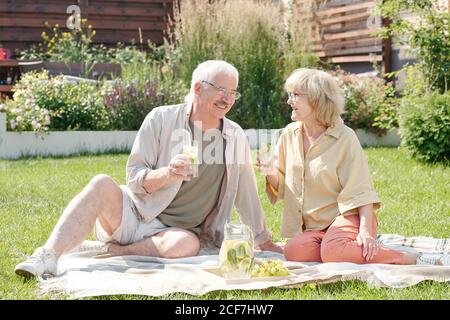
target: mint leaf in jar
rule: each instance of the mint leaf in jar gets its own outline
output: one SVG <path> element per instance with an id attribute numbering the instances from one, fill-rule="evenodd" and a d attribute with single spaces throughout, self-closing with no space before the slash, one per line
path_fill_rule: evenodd
<path id="1" fill-rule="evenodd" d="M 232 248 L 228 250 L 227 254 L 227 258 L 228 262 L 232 265 L 235 265 L 237 262 L 236 254 L 236 250 Z"/>

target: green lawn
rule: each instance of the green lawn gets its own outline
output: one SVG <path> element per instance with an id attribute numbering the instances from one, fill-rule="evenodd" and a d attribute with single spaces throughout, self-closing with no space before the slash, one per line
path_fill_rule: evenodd
<path id="1" fill-rule="evenodd" d="M 15 161 L 0 161 L 0 262 L 0 299 L 42 299 L 38 295 L 38 285 L 36 280 L 26 280 L 15 275 L 13 271 L 15 265 L 21 261 L 37 247 L 44 243 L 65 206 L 76 193 L 96 174 L 105 173 L 111 176 L 119 183 L 124 184 L 126 155 L 113 155 L 85 156 L 72 158 L 26 159 Z M 403 150 L 389 148 L 372 148 L 366 150 L 375 185 L 383 204 L 379 211 L 380 233 L 395 233 L 411 236 L 416 235 L 438 237 L 449 237 L 450 223 L 450 168 L 438 165 L 424 165 L 408 158 Z M 416 286 L 404 289 L 369 288 L 365 283 L 358 281 L 350 281 L 324 285 L 308 286 L 298 289 L 269 289 L 257 291 L 220 291 L 197 297 L 184 294 L 174 294 L 161 297 L 165 299 L 354 299 L 450 299 L 450 283 L 423 282 Z M 264 195 L 262 178 L 258 176 L 259 188 L 269 227 L 273 232 L 275 240 L 280 240 L 279 233 L 282 205 L 271 206 Z M 152 299 L 144 296 L 113 296 L 104 299 Z"/>

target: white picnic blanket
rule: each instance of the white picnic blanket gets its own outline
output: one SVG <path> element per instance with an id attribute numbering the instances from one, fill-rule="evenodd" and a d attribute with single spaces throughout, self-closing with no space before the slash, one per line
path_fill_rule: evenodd
<path id="1" fill-rule="evenodd" d="M 59 262 L 57 276 L 46 279 L 40 278 L 40 294 L 66 294 L 70 299 L 91 296 L 129 294 L 156 296 L 178 292 L 200 295 L 217 290 L 254 290 L 271 287 L 294 288 L 310 283 L 326 283 L 356 279 L 367 282 L 370 286 L 402 288 L 414 285 L 425 280 L 444 282 L 450 281 L 450 266 L 403 266 L 383 264 L 324 263 L 305 263 L 284 261 L 284 263 L 295 276 L 275 281 L 251 281 L 247 283 L 229 284 L 221 277 L 207 271 L 207 269 L 218 265 L 218 250 L 202 249 L 199 256 L 176 259 L 168 259 L 139 256 L 118 256 L 100 255 L 94 251 L 74 252 L 62 256 Z M 379 239 L 382 245 L 394 249 L 405 251 L 449 253 L 450 239 L 438 239 L 423 237 L 406 238 L 398 235 L 380 235 Z M 257 258 L 284 259 L 283 255 L 266 251 L 258 252 L 254 253 Z"/>

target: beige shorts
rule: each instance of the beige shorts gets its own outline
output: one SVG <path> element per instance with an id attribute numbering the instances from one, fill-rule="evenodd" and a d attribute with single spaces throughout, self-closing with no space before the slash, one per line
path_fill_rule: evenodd
<path id="1" fill-rule="evenodd" d="M 133 202 L 126 191 L 127 186 L 121 185 L 120 187 L 122 191 L 123 199 L 123 207 L 121 223 L 111 236 L 103 228 L 98 219 L 96 221 L 94 228 L 94 233 L 98 241 L 105 242 L 118 242 L 119 244 L 126 245 L 139 241 L 145 238 L 166 230 L 170 228 L 162 223 L 156 218 L 149 223 L 145 223 L 140 216 Z"/>

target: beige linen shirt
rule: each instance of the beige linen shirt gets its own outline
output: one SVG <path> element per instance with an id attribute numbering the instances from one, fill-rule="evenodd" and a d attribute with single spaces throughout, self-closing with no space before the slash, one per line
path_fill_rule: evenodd
<path id="1" fill-rule="evenodd" d="M 168 165 L 174 156 L 182 152 L 183 145 L 192 143 L 192 135 L 188 122 L 193 105 L 181 104 L 155 108 L 147 115 L 136 136 L 126 167 L 127 192 L 133 201 L 143 221 L 150 222 L 160 214 L 174 199 L 182 184 L 182 180 L 171 183 L 152 193 L 147 193 L 143 186 L 143 182 L 148 172 Z M 255 244 L 262 244 L 271 238 L 265 222 L 263 210 L 258 195 L 256 179 L 253 169 L 250 148 L 247 138 L 242 128 L 231 120 L 224 117 L 222 135 L 225 141 L 225 154 L 226 170 L 217 202 L 202 225 L 201 240 L 205 242 L 220 246 L 223 239 L 223 231 L 225 223 L 229 219 L 233 209 L 236 208 L 242 222 L 251 228 L 254 236 Z"/>
<path id="2" fill-rule="evenodd" d="M 310 148 L 305 158 L 303 153 L 302 128 L 302 122 L 294 122 L 284 128 L 278 143 L 278 160 L 279 182 L 278 191 L 266 182 L 266 191 L 272 204 L 281 199 L 284 199 L 284 209 L 282 218 L 281 237 L 293 237 L 305 231 L 326 229 L 335 219 L 340 214 L 347 215 L 359 213 L 357 208 L 368 204 L 374 204 L 375 209 L 380 206 L 380 201 L 373 187 L 365 154 L 355 133 L 352 129 L 343 124 L 342 119 L 336 126 L 328 128 L 324 133 Z"/>

